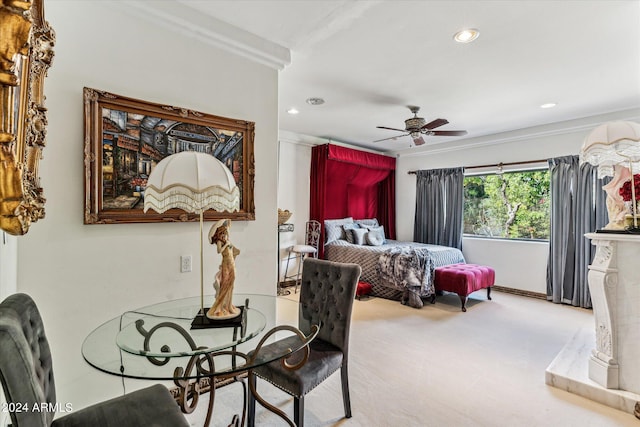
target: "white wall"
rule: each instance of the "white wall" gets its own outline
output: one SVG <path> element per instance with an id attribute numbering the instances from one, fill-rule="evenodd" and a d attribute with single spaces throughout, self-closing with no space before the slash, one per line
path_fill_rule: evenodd
<path id="1" fill-rule="evenodd" d="M 17 237 L 6 233 L 7 232 L 0 232 L 0 302 L 9 295 L 16 292 L 17 288 Z"/>
<path id="2" fill-rule="evenodd" d="M 276 293 L 277 204 L 277 70 L 242 58 L 188 36 L 129 15 L 120 1 L 48 1 L 45 16 L 57 33 L 54 63 L 45 82 L 46 105 L 49 109 L 47 144 L 41 164 L 41 177 L 46 199 L 46 218 L 32 225 L 28 235 L 18 238 L 18 290 L 31 294 L 40 306 L 52 346 L 59 402 L 72 403 L 75 409 L 112 396 L 121 391 L 119 379 L 98 372 L 83 361 L 80 350 L 83 339 L 94 328 L 125 310 L 168 299 L 199 295 L 199 240 L 197 223 L 83 225 L 83 85 L 143 100 L 182 107 L 226 117 L 249 120 L 256 122 L 255 151 L 256 178 L 255 187 L 256 221 L 233 221 L 230 238 L 241 251 L 237 261 L 236 292 Z M 212 246 L 205 244 L 205 290 L 212 294 L 211 282 L 221 259 Z M 193 255 L 193 273 L 179 273 L 179 259 L 182 254 Z"/>
<path id="3" fill-rule="evenodd" d="M 278 187 L 278 207 L 293 212 L 293 216 L 286 222 L 294 224 L 294 232 L 279 232 L 280 246 L 279 262 L 280 266 L 280 280 L 283 280 L 286 268 L 286 259 L 288 255 L 288 248 L 295 244 L 302 244 L 305 240 L 305 230 L 306 223 L 309 219 L 310 206 L 309 199 L 311 152 L 312 146 L 292 141 L 281 137 L 279 146 Z M 289 276 L 292 271 L 297 271 L 297 265 L 291 260 L 289 267 Z"/>
<path id="4" fill-rule="evenodd" d="M 406 154 L 398 157 L 396 178 L 397 186 L 397 232 L 399 240 L 412 240 L 415 209 L 415 176 L 407 173 L 412 170 L 480 165 L 535 160 L 567 155 L 578 155 L 584 139 L 592 129 L 602 122 L 619 119 L 638 119 L 639 111 L 634 111 L 589 118 L 480 138 L 472 140 L 478 145 L 474 148 L 458 149 L 450 149 L 452 144 L 435 145 L 432 151 L 414 155 Z M 463 251 L 467 262 L 493 266 L 496 270 L 496 284 L 502 286 L 539 293 L 546 293 L 546 268 L 549 243 L 468 238 L 463 238 Z"/>
<path id="5" fill-rule="evenodd" d="M 532 242 L 526 242 L 510 240 L 473 238 L 463 238 L 463 252 L 468 263 L 491 266 L 496 272 L 495 285 L 545 294 L 546 290 L 546 268 L 549 251 L 549 243 L 540 241 Z"/>
<path id="6" fill-rule="evenodd" d="M 17 237 L 8 234 L 4 232 L 0 232 L 0 302 L 9 295 L 16 292 L 17 286 Z M 9 413 L 5 411 L 0 410 L 0 426 L 7 426 L 10 422 Z M 0 408 L 4 408 L 6 400 L 1 387 L 0 388 Z"/>

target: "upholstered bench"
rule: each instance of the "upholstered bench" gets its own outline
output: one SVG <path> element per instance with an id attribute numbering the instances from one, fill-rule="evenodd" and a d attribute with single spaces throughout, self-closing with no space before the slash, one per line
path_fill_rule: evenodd
<path id="1" fill-rule="evenodd" d="M 466 303 L 468 295 L 478 290 L 487 288 L 487 298 L 491 300 L 490 292 L 495 280 L 495 272 L 493 268 L 474 264 L 468 264 L 460 263 L 443 266 L 436 268 L 434 281 L 436 292 L 441 291 L 453 292 L 459 295 L 462 311 L 466 313 Z"/>
<path id="2" fill-rule="evenodd" d="M 369 295 L 372 291 L 372 285 L 369 283 L 361 281 L 359 281 L 357 285 L 356 292 L 356 297 L 357 299 L 361 299 L 361 297 L 365 295 Z"/>

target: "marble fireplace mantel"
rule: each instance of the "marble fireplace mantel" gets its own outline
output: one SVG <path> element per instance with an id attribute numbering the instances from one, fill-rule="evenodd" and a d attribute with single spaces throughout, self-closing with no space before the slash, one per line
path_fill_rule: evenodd
<path id="1" fill-rule="evenodd" d="M 640 399 L 640 235 L 609 233 L 587 233 L 586 237 L 597 247 L 593 263 L 589 266 L 588 283 L 593 307 L 595 332 L 580 331 L 547 368 L 546 383 L 631 413 L 640 408 L 637 404 Z"/>
<path id="2" fill-rule="evenodd" d="M 591 233 L 586 235 L 596 247 L 596 254 L 589 270 L 588 278 L 595 319 L 596 344 L 589 361 L 589 378 L 607 388 L 624 390 L 640 394 L 640 235 L 603 233 Z"/>

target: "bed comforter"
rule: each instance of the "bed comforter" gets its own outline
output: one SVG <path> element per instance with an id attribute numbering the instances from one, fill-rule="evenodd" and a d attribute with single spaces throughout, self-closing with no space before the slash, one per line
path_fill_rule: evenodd
<path id="1" fill-rule="evenodd" d="M 376 246 L 358 245 L 349 243 L 345 240 L 337 240 L 325 245 L 325 255 L 326 259 L 339 262 L 355 263 L 362 267 L 361 281 L 372 284 L 372 295 L 395 300 L 404 301 L 409 296 L 405 294 L 406 286 L 406 279 L 404 285 L 402 276 L 393 280 L 382 276 L 380 270 L 380 256 L 385 253 L 391 253 L 404 250 L 420 254 L 428 253 L 434 268 L 446 265 L 465 262 L 464 256 L 459 249 L 443 246 L 393 240 L 387 239 L 384 245 Z M 419 292 L 417 296 L 424 297 L 429 292 L 426 288 L 424 292 Z M 418 301 L 406 302 L 412 304 Z"/>

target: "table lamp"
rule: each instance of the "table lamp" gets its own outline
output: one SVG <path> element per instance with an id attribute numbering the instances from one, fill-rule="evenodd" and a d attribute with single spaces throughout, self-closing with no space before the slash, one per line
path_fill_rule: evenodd
<path id="1" fill-rule="evenodd" d="M 581 162 L 586 162 L 598 167 L 598 179 L 607 176 L 612 176 L 614 182 L 608 184 L 607 199 L 607 206 L 609 218 L 609 223 L 603 228 L 614 231 L 623 227 L 617 225 L 616 216 L 619 211 L 626 209 L 611 195 L 617 193 L 626 180 L 621 178 L 628 168 L 630 179 L 633 225 L 625 231 L 630 232 L 639 232 L 637 214 L 634 171 L 640 170 L 640 124 L 628 121 L 616 121 L 603 124 L 595 128 L 586 138 L 581 148 L 580 157 Z"/>
<path id="2" fill-rule="evenodd" d="M 239 189 L 236 184 L 232 174 L 222 162 L 212 155 L 198 152 L 184 151 L 164 158 L 153 168 L 149 176 L 144 196 L 144 213 L 149 209 L 162 213 L 169 209 L 176 208 L 181 209 L 189 213 L 199 213 L 200 233 L 200 311 L 194 320 L 194 327 L 203 326 L 208 323 L 205 313 L 204 304 L 203 249 L 203 212 L 210 209 L 220 212 L 234 212 L 239 210 L 240 198 Z"/>

